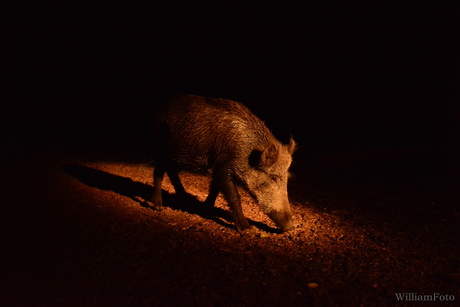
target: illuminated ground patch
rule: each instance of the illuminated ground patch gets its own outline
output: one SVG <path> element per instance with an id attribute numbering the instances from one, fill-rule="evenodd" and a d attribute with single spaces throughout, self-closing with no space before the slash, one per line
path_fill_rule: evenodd
<path id="1" fill-rule="evenodd" d="M 245 213 L 253 228 L 253 234 L 240 234 L 234 230 L 227 204 L 220 195 L 212 213 L 200 207 L 206 196 L 210 177 L 185 173 L 180 175 L 191 198 L 183 200 L 175 197 L 174 190 L 166 176 L 163 187 L 166 209 L 160 212 L 151 209 L 149 201 L 152 190 L 152 167 L 145 164 L 82 160 L 37 156 L 32 159 L 20 160 L 3 168 L 11 180 L 6 182 L 5 207 L 3 226 L 7 231 L 4 260 L 2 266 L 6 280 L 1 295 L 12 302 L 28 303 L 33 302 L 46 305 L 108 305 L 112 304 L 135 305 L 261 305 L 306 305 L 317 302 L 335 305 L 341 302 L 364 304 L 375 303 L 387 305 L 397 303 L 395 293 L 417 292 L 426 294 L 438 292 L 458 296 L 458 245 L 452 244 L 455 240 L 454 226 L 459 217 L 455 210 L 448 214 L 434 211 L 432 202 L 393 194 L 382 195 L 374 190 L 354 190 L 352 186 L 337 185 L 332 179 L 316 185 L 310 179 L 299 174 L 290 188 L 296 230 L 278 235 L 270 220 L 247 194 L 241 194 Z M 425 216 L 416 210 L 429 212 Z M 408 215 L 411 210 L 418 215 Z"/>

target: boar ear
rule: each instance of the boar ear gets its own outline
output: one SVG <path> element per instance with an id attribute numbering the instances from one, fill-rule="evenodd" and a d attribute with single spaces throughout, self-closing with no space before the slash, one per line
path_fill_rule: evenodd
<path id="1" fill-rule="evenodd" d="M 279 153 L 279 147 L 272 143 L 263 150 L 261 154 L 260 162 L 260 166 L 268 166 L 272 165 L 277 161 Z"/>
<path id="2" fill-rule="evenodd" d="M 287 145 L 287 150 L 291 155 L 295 152 L 297 145 L 295 141 L 294 141 L 292 137 L 291 136 L 289 143 Z"/>
<path id="3" fill-rule="evenodd" d="M 261 168 L 269 166 L 273 164 L 277 161 L 278 157 L 279 151 L 278 147 L 274 144 L 269 144 L 265 149 L 261 151 L 254 149 L 251 153 L 249 157 L 249 164 L 253 167 L 257 168 Z"/>

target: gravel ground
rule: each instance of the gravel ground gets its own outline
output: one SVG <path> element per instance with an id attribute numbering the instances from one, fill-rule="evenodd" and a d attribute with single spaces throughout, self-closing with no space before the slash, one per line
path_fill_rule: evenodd
<path id="1" fill-rule="evenodd" d="M 281 235 L 272 223 L 258 208 L 252 198 L 241 190 L 245 213 L 252 226 L 252 233 L 240 234 L 234 229 L 226 203 L 220 195 L 212 212 L 204 210 L 201 202 L 205 199 L 210 180 L 209 176 L 184 173 L 180 176 L 191 197 L 178 200 L 168 179 L 164 183 L 164 201 L 167 208 L 160 212 L 152 210 L 148 201 L 150 197 L 153 165 L 145 162 L 100 158 L 94 156 L 59 154 L 40 150 L 21 154 L 5 153 L 1 164 L 3 197 L 0 296 L 1 306 L 325 306 L 329 305 L 378 306 L 413 306 L 413 302 L 398 300 L 397 293 L 414 293 L 416 301 L 439 292 L 436 302 L 443 305 L 457 304 L 460 299 L 460 273 L 458 181 L 439 165 L 428 161 L 445 161 L 444 154 L 418 149 L 349 151 L 331 155 L 297 157 L 292 168 L 294 175 L 289 188 L 296 229 Z"/>

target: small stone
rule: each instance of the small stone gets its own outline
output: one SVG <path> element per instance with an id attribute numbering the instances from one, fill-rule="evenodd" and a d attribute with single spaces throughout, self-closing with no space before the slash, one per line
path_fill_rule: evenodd
<path id="1" fill-rule="evenodd" d="M 308 286 L 309 289 L 314 289 L 318 288 L 319 285 L 316 283 L 309 283 Z"/>

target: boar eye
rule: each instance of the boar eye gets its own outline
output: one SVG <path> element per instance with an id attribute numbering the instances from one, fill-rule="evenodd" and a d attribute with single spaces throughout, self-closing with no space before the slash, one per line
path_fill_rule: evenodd
<path id="1" fill-rule="evenodd" d="M 264 181 L 260 186 L 261 187 L 265 187 L 272 183 L 278 183 L 279 179 L 279 177 L 277 176 L 270 175 L 268 180 Z"/>

